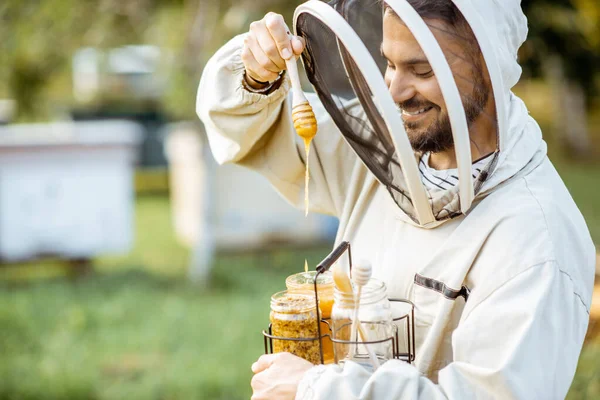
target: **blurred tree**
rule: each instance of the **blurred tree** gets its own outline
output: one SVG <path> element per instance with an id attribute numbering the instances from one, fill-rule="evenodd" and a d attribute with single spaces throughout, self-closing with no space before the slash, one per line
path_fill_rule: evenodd
<path id="1" fill-rule="evenodd" d="M 281 13 L 291 26 L 291 20 L 294 9 L 304 1 L 298 0 L 183 0 L 176 8 L 164 7 L 157 14 L 155 29 L 151 29 L 153 33 L 149 37 L 151 42 L 163 48 L 173 49 L 173 55 L 170 81 L 171 85 L 165 99 L 165 105 L 171 114 L 179 118 L 195 118 L 195 101 L 197 87 L 204 65 L 217 49 L 234 36 L 247 31 L 251 22 L 260 19 L 269 11 Z"/>
<path id="2" fill-rule="evenodd" d="M 522 63 L 531 76 L 546 78 L 554 91 L 554 121 L 553 132 L 558 141 L 571 153 L 580 156 L 589 155 L 592 148 L 588 134 L 587 117 L 587 109 L 598 92 L 598 65 L 600 65 L 600 2 L 596 0 L 523 0 L 522 5 L 529 22 L 529 37 L 520 54 Z"/>
<path id="3" fill-rule="evenodd" d="M 0 51 L 2 58 L 0 65 L 0 96 L 7 96 L 16 100 L 20 119 L 39 119 L 48 117 L 49 112 L 46 108 L 42 91 L 61 72 L 69 71 L 71 57 L 75 50 L 83 45 L 104 47 L 141 41 L 143 30 L 139 29 L 140 23 L 148 6 L 149 0 L 131 0 L 127 2 L 112 0 L 81 1 L 77 0 L 3 0 L 0 5 Z"/>
<path id="4" fill-rule="evenodd" d="M 78 48 L 88 46 L 102 49 L 129 44 L 153 44 L 162 49 L 164 55 L 161 67 L 167 83 L 162 103 L 167 112 L 176 118 L 193 119 L 196 88 L 205 62 L 227 39 L 247 30 L 251 21 L 259 19 L 269 10 L 283 14 L 290 25 L 293 9 L 304 0 L 46 0 L 1 0 L 0 7 L 0 96 L 14 98 L 18 102 L 19 119 L 46 119 L 56 114 L 55 105 L 68 105 L 72 100 L 70 73 L 71 57 Z M 596 0 L 523 0 L 523 7 L 529 18 L 530 39 L 522 49 L 521 60 L 531 75 L 548 78 L 556 90 L 556 132 L 569 148 L 581 154 L 589 149 L 583 113 L 598 89 L 597 79 L 600 56 L 600 2 Z"/>
<path id="5" fill-rule="evenodd" d="M 163 102 L 166 107 L 176 118 L 191 118 L 194 114 L 195 91 L 204 63 L 219 46 L 234 35 L 245 31 L 252 20 L 261 18 L 268 10 L 278 11 L 290 17 L 293 10 L 301 1 L 277 0 L 86 0 L 1 0 L 0 5 L 0 47 L 0 97 L 9 97 L 17 100 L 18 118 L 29 120 L 49 118 L 54 112 L 49 105 L 57 103 L 47 98 L 47 89 L 56 80 L 69 81 L 71 57 L 78 48 L 88 46 L 102 49 L 129 44 L 154 44 L 159 46 L 165 54 L 163 67 L 169 83 Z M 63 104 L 71 101 L 71 86 L 58 90 Z"/>

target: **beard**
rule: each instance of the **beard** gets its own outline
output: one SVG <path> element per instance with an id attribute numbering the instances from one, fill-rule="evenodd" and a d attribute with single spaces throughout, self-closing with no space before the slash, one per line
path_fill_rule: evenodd
<path id="1" fill-rule="evenodd" d="M 408 135 L 409 140 L 414 151 L 421 153 L 431 152 L 432 153 L 440 153 L 454 148 L 454 142 L 450 120 L 448 114 L 437 105 L 425 100 L 420 100 L 415 97 L 405 102 L 398 104 L 398 108 L 417 109 L 432 107 L 438 111 L 438 117 L 428 126 L 419 129 L 419 123 L 405 123 L 404 125 Z M 480 115 L 483 111 L 489 99 L 490 89 L 481 78 L 476 79 L 472 94 L 461 96 L 462 102 L 469 128 Z"/>

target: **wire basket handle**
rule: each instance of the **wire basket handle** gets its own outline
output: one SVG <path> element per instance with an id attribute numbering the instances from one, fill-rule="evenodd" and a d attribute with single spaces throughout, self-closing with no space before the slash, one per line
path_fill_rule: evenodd
<path id="1" fill-rule="evenodd" d="M 350 245 L 349 241 L 343 241 L 322 261 L 318 265 L 316 269 L 319 274 L 323 273 L 329 270 L 332 266 L 343 254 L 347 249 L 348 253 L 350 271 L 352 268 L 352 261 Z"/>
<path id="2" fill-rule="evenodd" d="M 320 312 L 317 282 L 320 275 L 328 271 L 338 259 L 342 256 L 345 251 L 348 251 L 349 263 L 350 271 L 352 268 L 352 262 L 350 246 L 349 242 L 343 241 L 324 259 L 318 264 L 313 282 L 317 319 L 317 337 L 303 338 L 287 338 L 272 335 L 271 325 L 270 323 L 268 331 L 263 330 L 265 354 L 273 354 L 273 339 L 303 342 L 319 341 L 320 362 L 324 365 L 323 346 L 323 338 L 330 335 L 321 333 L 321 316 Z M 394 358 L 408 362 L 410 365 L 415 359 L 415 338 L 414 315 L 414 304 L 408 300 L 398 299 L 392 299 L 388 301 L 406 303 L 411 306 L 411 311 L 401 317 L 393 319 L 395 322 L 406 319 L 407 353 L 400 353 L 399 342 L 398 327 L 395 323 L 393 326 L 395 331 L 393 336 L 382 340 L 366 342 L 355 342 L 331 338 L 332 343 L 353 344 L 377 344 L 392 340 L 393 354 Z M 323 320 L 328 326 L 329 322 Z"/>

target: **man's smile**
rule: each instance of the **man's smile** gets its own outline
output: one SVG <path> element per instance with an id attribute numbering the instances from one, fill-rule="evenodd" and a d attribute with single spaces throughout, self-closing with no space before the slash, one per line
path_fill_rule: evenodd
<path id="1" fill-rule="evenodd" d="M 402 117 L 405 122 L 414 122 L 422 118 L 428 114 L 434 107 L 432 106 L 428 106 L 426 107 L 415 109 L 401 109 L 401 111 Z"/>

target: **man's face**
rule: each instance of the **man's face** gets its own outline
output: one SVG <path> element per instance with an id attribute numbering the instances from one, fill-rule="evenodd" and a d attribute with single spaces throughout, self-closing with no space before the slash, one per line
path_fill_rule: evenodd
<path id="1" fill-rule="evenodd" d="M 414 151 L 437 153 L 452 149 L 454 144 L 448 113 L 439 85 L 426 56 L 411 32 L 398 17 L 386 10 L 383 23 L 383 32 L 382 53 L 389 63 L 385 75 L 385 81 L 394 100 L 401 111 L 407 133 Z M 475 58 L 466 52 L 462 41 L 452 34 L 453 28 L 438 20 L 426 20 L 444 53 L 455 78 L 469 125 L 473 123 L 480 115 L 488 101 L 490 88 L 483 78 L 479 57 Z"/>

